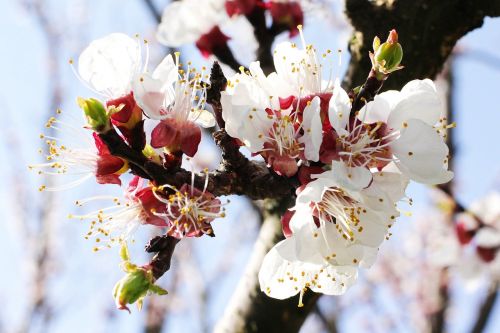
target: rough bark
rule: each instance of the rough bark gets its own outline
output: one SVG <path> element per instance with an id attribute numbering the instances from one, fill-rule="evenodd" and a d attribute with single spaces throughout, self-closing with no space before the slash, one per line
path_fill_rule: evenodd
<path id="1" fill-rule="evenodd" d="M 471 331 L 473 333 L 479 333 L 483 332 L 487 325 L 488 320 L 491 316 L 492 311 L 496 303 L 498 296 L 499 292 L 498 290 L 499 286 L 499 282 L 494 282 L 490 287 L 486 298 L 480 308 L 478 314 L 478 316 Z"/>
<path id="2" fill-rule="evenodd" d="M 380 0 L 376 1 L 358 0 L 346 0 L 346 12 L 355 30 L 350 45 L 351 59 L 346 77 L 344 81 L 345 86 L 352 87 L 362 84 L 371 65 L 367 54 L 371 51 L 373 38 L 377 36 L 385 36 L 392 28 L 397 29 L 399 36 L 399 40 L 404 49 L 403 64 L 405 69 L 394 73 L 385 84 L 384 89 L 399 89 L 404 83 L 413 79 L 424 78 L 433 78 L 439 73 L 457 41 L 470 31 L 482 26 L 485 16 L 500 16 L 500 2 L 488 0 L 448 0 L 444 1 L 422 0 Z"/>

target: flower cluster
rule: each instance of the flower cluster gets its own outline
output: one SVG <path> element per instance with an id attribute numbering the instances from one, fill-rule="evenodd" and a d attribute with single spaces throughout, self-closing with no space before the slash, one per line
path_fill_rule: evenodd
<path id="1" fill-rule="evenodd" d="M 40 135 L 47 145 L 47 154 L 45 163 L 31 165 L 30 168 L 45 176 L 76 175 L 77 179 L 61 186 L 42 185 L 39 190 L 59 190 L 73 187 L 92 177 L 100 184 L 115 184 L 121 186 L 124 179 L 128 182 L 123 199 L 101 195 L 76 201 L 78 207 L 87 206 L 91 203 L 111 201 L 112 205 L 82 214 L 69 214 L 70 219 L 90 220 L 90 229 L 84 238 L 95 240 L 94 251 L 126 242 L 140 225 L 157 226 L 166 236 L 178 239 L 213 234 L 211 221 L 225 215 L 221 201 L 207 191 L 209 170 L 205 170 L 206 178 L 205 187 L 197 188 L 194 184 L 194 172 L 192 181 L 177 187 L 156 182 L 143 169 L 115 151 L 120 144 L 147 163 L 165 170 L 180 168 L 184 156 L 191 157 L 196 154 L 201 138 L 200 126 L 207 127 L 215 126 L 215 117 L 205 108 L 206 96 L 206 82 L 209 76 L 189 66 L 184 70 L 179 62 L 179 54 L 168 55 L 151 73 L 148 69 L 148 42 L 119 33 L 113 33 L 91 43 L 80 55 L 77 70 L 72 66 L 78 78 L 94 92 L 104 98 L 102 102 L 95 98 L 78 98 L 78 104 L 83 112 L 86 124 L 82 127 L 75 126 L 68 122 L 51 117 L 46 125 L 49 133 Z M 126 304 L 142 299 L 148 290 L 161 290 L 153 284 L 151 267 L 137 267 L 128 263 L 124 270 L 129 274 L 115 287 L 115 295 L 119 309 L 127 309 Z M 143 286 L 139 293 L 127 291 L 128 284 Z M 145 122 L 149 122 L 153 129 L 149 134 L 145 129 Z M 125 172 L 131 172 L 132 178 L 128 177 Z M 109 143 L 110 137 L 115 145 Z"/>
<path id="2" fill-rule="evenodd" d="M 226 163 L 209 178 L 208 169 L 196 178 L 193 172 L 190 182 L 183 176 L 182 160 L 196 155 L 201 139 L 201 127 L 214 127 L 217 119 L 206 107 L 209 75 L 188 65 L 184 70 L 178 53 L 166 56 L 153 71 L 148 71 L 148 42 L 115 33 L 92 42 L 79 56 L 77 75 L 91 90 L 105 98 L 103 102 L 94 98 L 77 100 L 87 122 L 82 134 L 90 148 L 73 148 L 52 135 L 42 136 L 48 146 L 47 163 L 31 166 L 46 175 L 74 173 L 84 176 L 63 187 L 70 187 L 94 176 L 99 184 L 121 184 L 127 170 L 132 176 L 122 199 L 102 196 L 77 201 L 78 207 L 97 200 L 113 200 L 111 206 L 71 217 L 92 220 L 86 238 L 96 240 L 95 250 L 127 242 L 139 225 L 157 226 L 172 245 L 185 237 L 215 236 L 211 222 L 226 215 L 220 200 L 206 189 L 225 189 L 215 193 L 243 193 L 231 187 L 242 164 L 253 167 L 273 179 L 283 180 L 296 191 L 295 205 L 281 218 L 286 239 L 274 246 L 264 259 L 259 275 L 261 289 L 269 296 L 281 299 L 300 294 L 299 307 L 306 289 L 332 295 L 342 295 L 356 280 L 359 267 L 371 267 L 383 242 L 391 236 L 390 229 L 400 214 L 398 203 L 402 201 L 413 202 L 404 194 L 410 180 L 426 184 L 439 184 L 449 181 L 454 175 L 448 169 L 448 150 L 444 139 L 449 128 L 434 84 L 429 79 L 408 82 L 401 91 L 386 91 L 369 101 L 363 98 L 365 86 L 348 94 L 332 76 L 324 77 L 324 63 L 330 63 L 333 53 L 329 50 L 319 55 L 314 47 L 306 44 L 301 29 L 302 13 L 299 5 L 292 1 L 198 1 L 184 0 L 173 4 L 166 10 L 159 34 L 160 38 L 180 37 L 175 20 L 194 10 L 213 19 L 219 16 L 222 5 L 230 16 L 252 16 L 257 8 L 269 10 L 273 23 L 290 28 L 290 34 L 300 33 L 301 46 L 288 42 L 278 44 L 274 52 L 275 72 L 266 75 L 257 61 L 229 79 L 211 82 L 220 101 L 210 97 L 222 134 L 227 133 L 234 156 L 244 146 L 255 156 L 260 156 L 266 163 L 249 161 L 241 155 L 240 162 L 228 168 Z M 170 262 L 159 269 L 152 263 L 140 267 L 130 264 L 127 249 L 122 248 L 126 275 L 116 286 L 114 294 L 119 309 L 128 309 L 127 304 L 138 302 L 149 292 L 165 293 L 153 283 L 169 267 Z M 392 30 L 386 43 L 374 42 L 373 67 L 368 79 L 383 82 L 391 72 L 401 68 L 402 50 L 396 31 Z M 220 40 L 227 41 L 218 28 L 219 21 L 199 20 L 182 22 L 191 26 L 184 31 L 195 37 L 200 49 L 211 53 L 217 46 L 208 36 L 217 28 Z M 491 257 L 499 249 L 498 233 L 468 228 L 458 229 L 466 236 L 473 232 L 480 254 Z M 76 138 L 74 127 L 52 117 L 46 125 L 52 132 L 67 131 Z M 150 250 L 159 253 L 161 246 L 151 243 Z M 166 23 L 175 29 L 165 30 Z"/>
<path id="3" fill-rule="evenodd" d="M 352 100 L 337 82 L 322 79 L 323 61 L 332 54 L 328 51 L 318 58 L 317 51 L 302 38 L 302 47 L 286 42 L 277 45 L 274 55 L 275 72 L 265 76 L 258 62 L 250 64 L 249 69 L 229 79 L 228 86 L 221 99 L 227 132 L 253 153 L 260 155 L 277 174 L 287 177 L 297 177 L 302 184 L 297 190 L 296 205 L 283 217 L 283 229 L 288 238 L 275 246 L 265 258 L 259 276 L 262 290 L 272 297 L 286 298 L 309 289 L 326 294 L 342 294 L 356 279 L 358 267 L 369 267 L 373 262 L 381 243 L 390 236 L 389 229 L 399 215 L 396 203 L 405 198 L 405 188 L 410 180 L 428 184 L 437 184 L 449 181 L 453 175 L 447 168 L 448 149 L 444 141 L 445 132 L 450 127 L 441 116 L 442 107 L 433 82 L 429 80 L 417 80 L 410 82 L 400 91 L 389 91 L 378 95 L 359 111 L 353 110 Z M 378 47 L 397 43 L 397 34 L 392 31 L 389 41 Z M 386 56 L 394 56 L 390 51 Z M 386 63 L 379 58 L 378 63 Z"/>
<path id="4" fill-rule="evenodd" d="M 231 23 L 239 17 L 244 16 L 261 15 L 256 12 L 263 12 L 268 11 L 272 19 L 272 28 L 277 31 L 289 31 L 290 37 L 294 36 L 298 33 L 297 26 L 303 23 L 304 15 L 299 1 L 289 0 L 206 0 L 202 1 L 192 0 L 174 1 L 165 8 L 157 33 L 157 39 L 163 44 L 173 47 L 178 47 L 184 44 L 194 43 L 204 57 L 212 55 L 219 56 L 227 51 L 227 43 L 230 38 L 224 32 Z"/>

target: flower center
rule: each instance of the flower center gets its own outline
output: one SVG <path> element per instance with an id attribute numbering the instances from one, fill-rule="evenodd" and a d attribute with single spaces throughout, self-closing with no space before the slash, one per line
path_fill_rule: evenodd
<path id="1" fill-rule="evenodd" d="M 297 125 L 292 117 L 286 115 L 284 116 L 276 116 L 276 119 L 268 134 L 266 149 L 274 151 L 281 156 L 287 156 L 293 158 L 298 158 L 302 150 L 304 149 L 302 144 L 297 140 L 300 136 L 300 131 L 301 127 Z"/>
<path id="2" fill-rule="evenodd" d="M 170 222 L 170 228 L 167 233 L 171 236 L 178 238 L 193 236 L 200 236 L 204 234 L 211 235 L 213 231 L 210 224 L 215 218 L 224 217 L 226 212 L 221 207 L 221 202 L 209 193 L 199 191 L 191 187 L 179 190 L 165 198 L 158 194 L 157 191 L 169 186 L 154 188 L 154 192 L 157 199 L 166 204 L 166 208 L 165 213 L 152 212 L 157 216 L 167 218 Z"/>
<path id="3" fill-rule="evenodd" d="M 326 222 L 335 224 L 337 230 L 345 240 L 354 241 L 354 234 L 353 229 L 358 227 L 358 231 L 362 231 L 362 227 L 359 226 L 360 220 L 360 214 L 366 212 L 366 210 L 362 208 L 356 200 L 351 197 L 341 189 L 334 187 L 327 189 L 323 195 L 321 200 L 316 206 L 318 218 L 321 224 Z"/>
<path id="4" fill-rule="evenodd" d="M 352 167 L 382 167 L 393 160 L 390 144 L 399 136 L 399 131 L 388 131 L 386 123 L 379 122 L 372 124 L 366 124 L 357 120 L 351 121 L 347 124 L 347 134 L 340 135 L 336 140 L 340 150 L 339 155 L 342 160 Z"/>

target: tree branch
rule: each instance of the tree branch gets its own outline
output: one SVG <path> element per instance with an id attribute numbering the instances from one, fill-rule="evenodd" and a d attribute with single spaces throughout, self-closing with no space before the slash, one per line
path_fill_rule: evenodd
<path id="1" fill-rule="evenodd" d="M 161 22 L 161 16 L 162 18 L 161 12 L 155 5 L 153 0 L 144 0 L 144 2 L 151 15 L 152 15 L 156 22 L 159 23 Z"/>
<path id="2" fill-rule="evenodd" d="M 256 53 L 256 57 L 260 63 L 263 72 L 267 75 L 274 71 L 274 62 L 272 52 L 271 50 L 273 42 L 277 35 L 287 30 L 287 27 L 273 22 L 272 26 L 268 28 L 266 22 L 265 9 L 259 6 L 255 6 L 253 11 L 245 16 L 254 29 L 254 35 L 258 43 L 258 48 Z"/>
<path id="3" fill-rule="evenodd" d="M 487 324 L 498 297 L 498 290 L 499 286 L 498 282 L 494 282 L 490 287 L 488 294 L 479 311 L 478 316 L 470 333 L 482 333 L 484 330 Z"/>

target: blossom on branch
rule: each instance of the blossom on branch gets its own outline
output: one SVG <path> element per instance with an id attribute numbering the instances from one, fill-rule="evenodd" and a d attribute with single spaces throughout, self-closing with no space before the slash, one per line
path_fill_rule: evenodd
<path id="1" fill-rule="evenodd" d="M 119 244 L 130 239 L 138 227 L 142 225 L 151 225 L 163 228 L 167 226 L 167 222 L 162 218 L 157 216 L 157 213 L 166 212 L 166 208 L 164 204 L 155 197 L 153 187 L 141 178 L 136 176 L 130 182 L 128 187 L 124 193 L 125 200 L 121 201 L 119 198 L 107 196 L 98 196 L 76 201 L 76 205 L 81 207 L 92 202 L 112 201 L 114 205 L 81 215 L 74 214 L 70 214 L 68 218 L 83 220 L 91 220 L 89 232 L 85 236 L 86 239 L 93 238 L 96 243 L 95 252 L 102 246 L 108 247 Z"/>
<path id="2" fill-rule="evenodd" d="M 403 198 L 407 182 L 400 173 L 386 172 L 375 173 L 373 181 L 369 175 L 358 177 L 364 181 L 353 182 L 342 163 L 334 162 L 332 169 L 321 174 L 303 188 L 297 196 L 296 205 L 292 210 L 293 215 L 287 223 L 291 234 L 287 239 L 279 243 L 265 256 L 259 275 L 261 290 L 272 297 L 287 298 L 300 293 L 299 306 L 301 306 L 302 295 L 308 288 L 316 292 L 337 295 L 343 294 L 357 279 L 357 267 L 371 267 L 381 244 L 390 234 L 388 230 L 400 214 L 393 204 Z M 348 171 L 354 173 L 359 172 L 364 174 L 363 167 Z M 296 273 L 300 272 L 298 280 Z"/>
<path id="3" fill-rule="evenodd" d="M 222 113 L 228 134 L 238 139 L 254 153 L 259 153 L 278 174 L 290 177 L 296 174 L 300 163 L 314 162 L 319 160 L 319 150 L 322 138 L 322 114 L 326 113 L 333 86 L 329 81 L 322 81 L 321 65 L 312 46 L 305 46 L 301 50 L 294 44 L 285 42 L 278 44 L 274 53 L 274 62 L 277 71 L 265 76 L 258 62 L 251 63 L 248 72 L 239 73 L 229 79 L 227 89 L 221 95 Z"/>
<path id="4" fill-rule="evenodd" d="M 58 136 L 52 136 L 44 134 L 40 134 L 40 139 L 44 140 L 47 147 L 47 152 L 44 163 L 33 164 L 29 166 L 29 170 L 37 170 L 38 174 L 42 175 L 57 176 L 65 176 L 68 178 L 77 178 L 57 187 L 57 185 L 53 186 L 41 185 L 39 191 L 55 191 L 71 189 L 79 185 L 94 176 L 98 184 L 114 184 L 121 185 L 120 176 L 128 170 L 128 162 L 121 158 L 111 155 L 107 147 L 105 146 L 96 133 L 91 134 L 88 130 L 76 127 L 55 117 L 51 117 L 46 124 L 46 128 L 50 128 Z M 63 112 L 58 110 L 58 116 Z M 42 149 L 38 152 L 42 153 Z"/>
<path id="5" fill-rule="evenodd" d="M 206 190 L 207 183 L 206 182 L 203 190 L 196 189 L 193 184 L 190 185 L 186 184 L 182 185 L 180 189 L 167 185 L 158 187 L 153 189 L 153 193 L 158 201 L 164 204 L 164 208 L 160 211 L 153 211 L 154 215 L 165 219 L 168 225 L 166 235 L 181 239 L 185 237 L 199 237 L 204 235 L 215 236 L 211 224 L 212 221 L 217 218 L 225 217 L 225 210 L 222 206 L 220 200 Z"/>
<path id="6" fill-rule="evenodd" d="M 148 118 L 159 121 L 151 134 L 151 147 L 156 148 L 165 148 L 172 153 L 180 151 L 191 157 L 196 153 L 201 137 L 201 131 L 197 124 L 206 127 L 214 127 L 215 119 L 211 112 L 204 109 L 206 100 L 206 88 L 202 80 L 204 76 L 203 72 L 199 73 L 194 69 L 188 67 L 186 71 L 180 69 L 178 53 L 175 60 L 169 55 L 161 62 L 152 74 L 144 73 L 136 77 L 133 84 L 134 97 Z"/>

